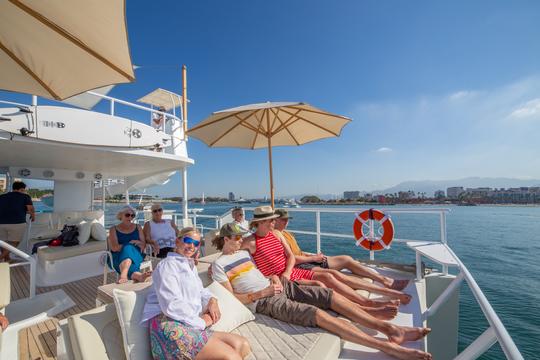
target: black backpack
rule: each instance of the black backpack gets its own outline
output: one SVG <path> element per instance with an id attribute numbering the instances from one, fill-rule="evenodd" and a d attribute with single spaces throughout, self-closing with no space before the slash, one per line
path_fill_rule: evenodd
<path id="1" fill-rule="evenodd" d="M 62 246 L 66 247 L 79 245 L 79 242 L 78 237 L 79 233 L 78 229 L 76 225 L 64 225 L 64 226 L 59 237 L 59 238 L 62 242 Z"/>

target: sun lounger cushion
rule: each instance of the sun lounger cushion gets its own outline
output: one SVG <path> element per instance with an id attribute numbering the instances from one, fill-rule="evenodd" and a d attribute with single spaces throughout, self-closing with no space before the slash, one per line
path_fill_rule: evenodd
<path id="1" fill-rule="evenodd" d="M 83 220 L 77 224 L 77 228 L 79 233 L 78 237 L 79 243 L 79 245 L 84 245 L 90 238 L 92 226 L 92 222 Z"/>
<path id="2" fill-rule="evenodd" d="M 90 240 L 82 245 L 67 247 L 57 246 L 59 247 L 45 247 L 39 248 L 37 253 L 38 255 L 39 261 L 54 261 L 95 252 L 103 251 L 107 251 L 107 246 L 106 242 Z"/>
<path id="3" fill-rule="evenodd" d="M 247 322 L 255 319 L 254 314 L 229 291 L 219 283 L 214 281 L 206 288 L 212 292 L 218 301 L 218 305 L 220 309 L 221 317 L 219 321 L 210 328 L 215 331 L 229 332 L 241 325 Z"/>
<path id="4" fill-rule="evenodd" d="M 239 327 L 231 332 L 247 338 L 250 344 L 252 352 L 245 360 L 298 360 L 302 359 L 311 360 L 323 360 L 338 359 L 342 345 L 340 338 L 335 335 L 329 333 L 320 328 L 304 327 L 290 324 L 259 314 L 255 314 L 255 321 L 249 322 Z"/>
<path id="5" fill-rule="evenodd" d="M 83 313 L 72 316 L 68 319 L 69 341 L 73 355 L 76 360 L 81 360 L 90 359 L 94 360 L 119 359 L 125 359 L 122 343 L 120 326 L 118 322 L 115 307 L 112 303 L 105 306 L 90 310 Z"/>
<path id="6" fill-rule="evenodd" d="M 200 258 L 199 257 L 199 262 L 210 264 L 214 262 L 220 255 L 221 257 L 221 252 L 219 252 Z"/>
<path id="7" fill-rule="evenodd" d="M 144 306 L 149 287 L 137 292 L 124 291 L 117 289 L 113 289 L 113 296 L 118 318 L 122 332 L 123 344 L 125 355 L 128 360 L 145 360 L 151 357 L 150 341 L 148 327 L 144 324 L 140 324 L 142 317 Z"/>
<path id="8" fill-rule="evenodd" d="M 0 310 L 6 307 L 10 302 L 10 292 L 11 288 L 10 281 L 10 269 L 8 263 L 0 263 L 0 290 L 1 288 L 0 295 Z"/>
<path id="9" fill-rule="evenodd" d="M 95 220 L 92 223 L 91 232 L 91 236 L 94 240 L 101 241 L 106 241 L 107 239 L 107 232 L 105 228 L 99 221 Z"/>

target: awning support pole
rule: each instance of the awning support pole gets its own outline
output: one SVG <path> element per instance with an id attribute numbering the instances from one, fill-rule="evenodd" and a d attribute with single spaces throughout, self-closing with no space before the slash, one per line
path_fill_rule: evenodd
<path id="1" fill-rule="evenodd" d="M 182 174 L 182 208 L 184 223 L 187 223 L 188 215 L 188 201 L 187 196 L 188 198 L 187 189 L 187 168 L 185 167 L 181 170 Z"/>

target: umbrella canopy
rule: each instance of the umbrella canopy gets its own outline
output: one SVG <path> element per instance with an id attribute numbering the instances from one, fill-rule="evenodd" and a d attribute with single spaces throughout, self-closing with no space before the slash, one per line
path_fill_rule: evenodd
<path id="1" fill-rule="evenodd" d="M 252 104 L 215 112 L 209 117 L 188 131 L 188 135 L 192 136 L 201 140 L 211 147 L 231 147 L 255 149 L 268 147 L 269 159 L 271 205 L 274 206 L 274 197 L 272 163 L 272 146 L 297 146 L 320 139 L 339 136 L 343 127 L 351 120 L 346 117 L 329 113 L 305 103 L 297 102 L 266 102 L 268 103 Z"/>
<path id="2" fill-rule="evenodd" d="M 0 89 L 36 95 L 57 100 L 61 100 L 85 91 L 113 84 L 134 81 L 134 75 L 129 50 L 125 14 L 125 0 L 97 0 L 93 1 L 81 0 L 60 1 L 54 0 L 0 0 Z"/>

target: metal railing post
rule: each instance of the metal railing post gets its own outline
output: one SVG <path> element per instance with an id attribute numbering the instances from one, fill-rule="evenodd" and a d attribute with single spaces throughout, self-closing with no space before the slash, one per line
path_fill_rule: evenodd
<path id="1" fill-rule="evenodd" d="M 489 349 L 497 342 L 497 338 L 495 332 L 492 327 L 490 327 L 485 331 L 473 342 L 470 345 L 454 358 L 454 360 L 472 360 L 476 359 Z"/>
<path id="2" fill-rule="evenodd" d="M 416 281 L 421 281 L 423 276 L 422 271 L 422 263 L 421 254 L 418 252 L 416 252 Z"/>
<path id="3" fill-rule="evenodd" d="M 316 241 L 317 253 L 320 253 L 321 251 L 321 238 L 320 215 L 320 211 L 316 211 L 316 233 L 317 233 L 316 237 Z"/>
<path id="4" fill-rule="evenodd" d="M 464 275 L 461 271 L 457 276 L 447 287 L 437 298 L 433 303 L 422 315 L 424 320 L 431 316 L 435 315 L 439 309 L 449 298 L 454 292 L 461 284 L 464 279 Z"/>
<path id="5" fill-rule="evenodd" d="M 115 102 L 112 98 L 110 101 L 110 115 L 113 115 L 114 117 L 115 109 Z"/>
<path id="6" fill-rule="evenodd" d="M 441 243 L 446 244 L 447 242 L 446 223 L 446 213 L 442 210 L 440 213 L 440 223 L 441 239 Z M 448 275 L 448 265 L 443 264 L 442 267 L 442 271 L 444 275 Z"/>

